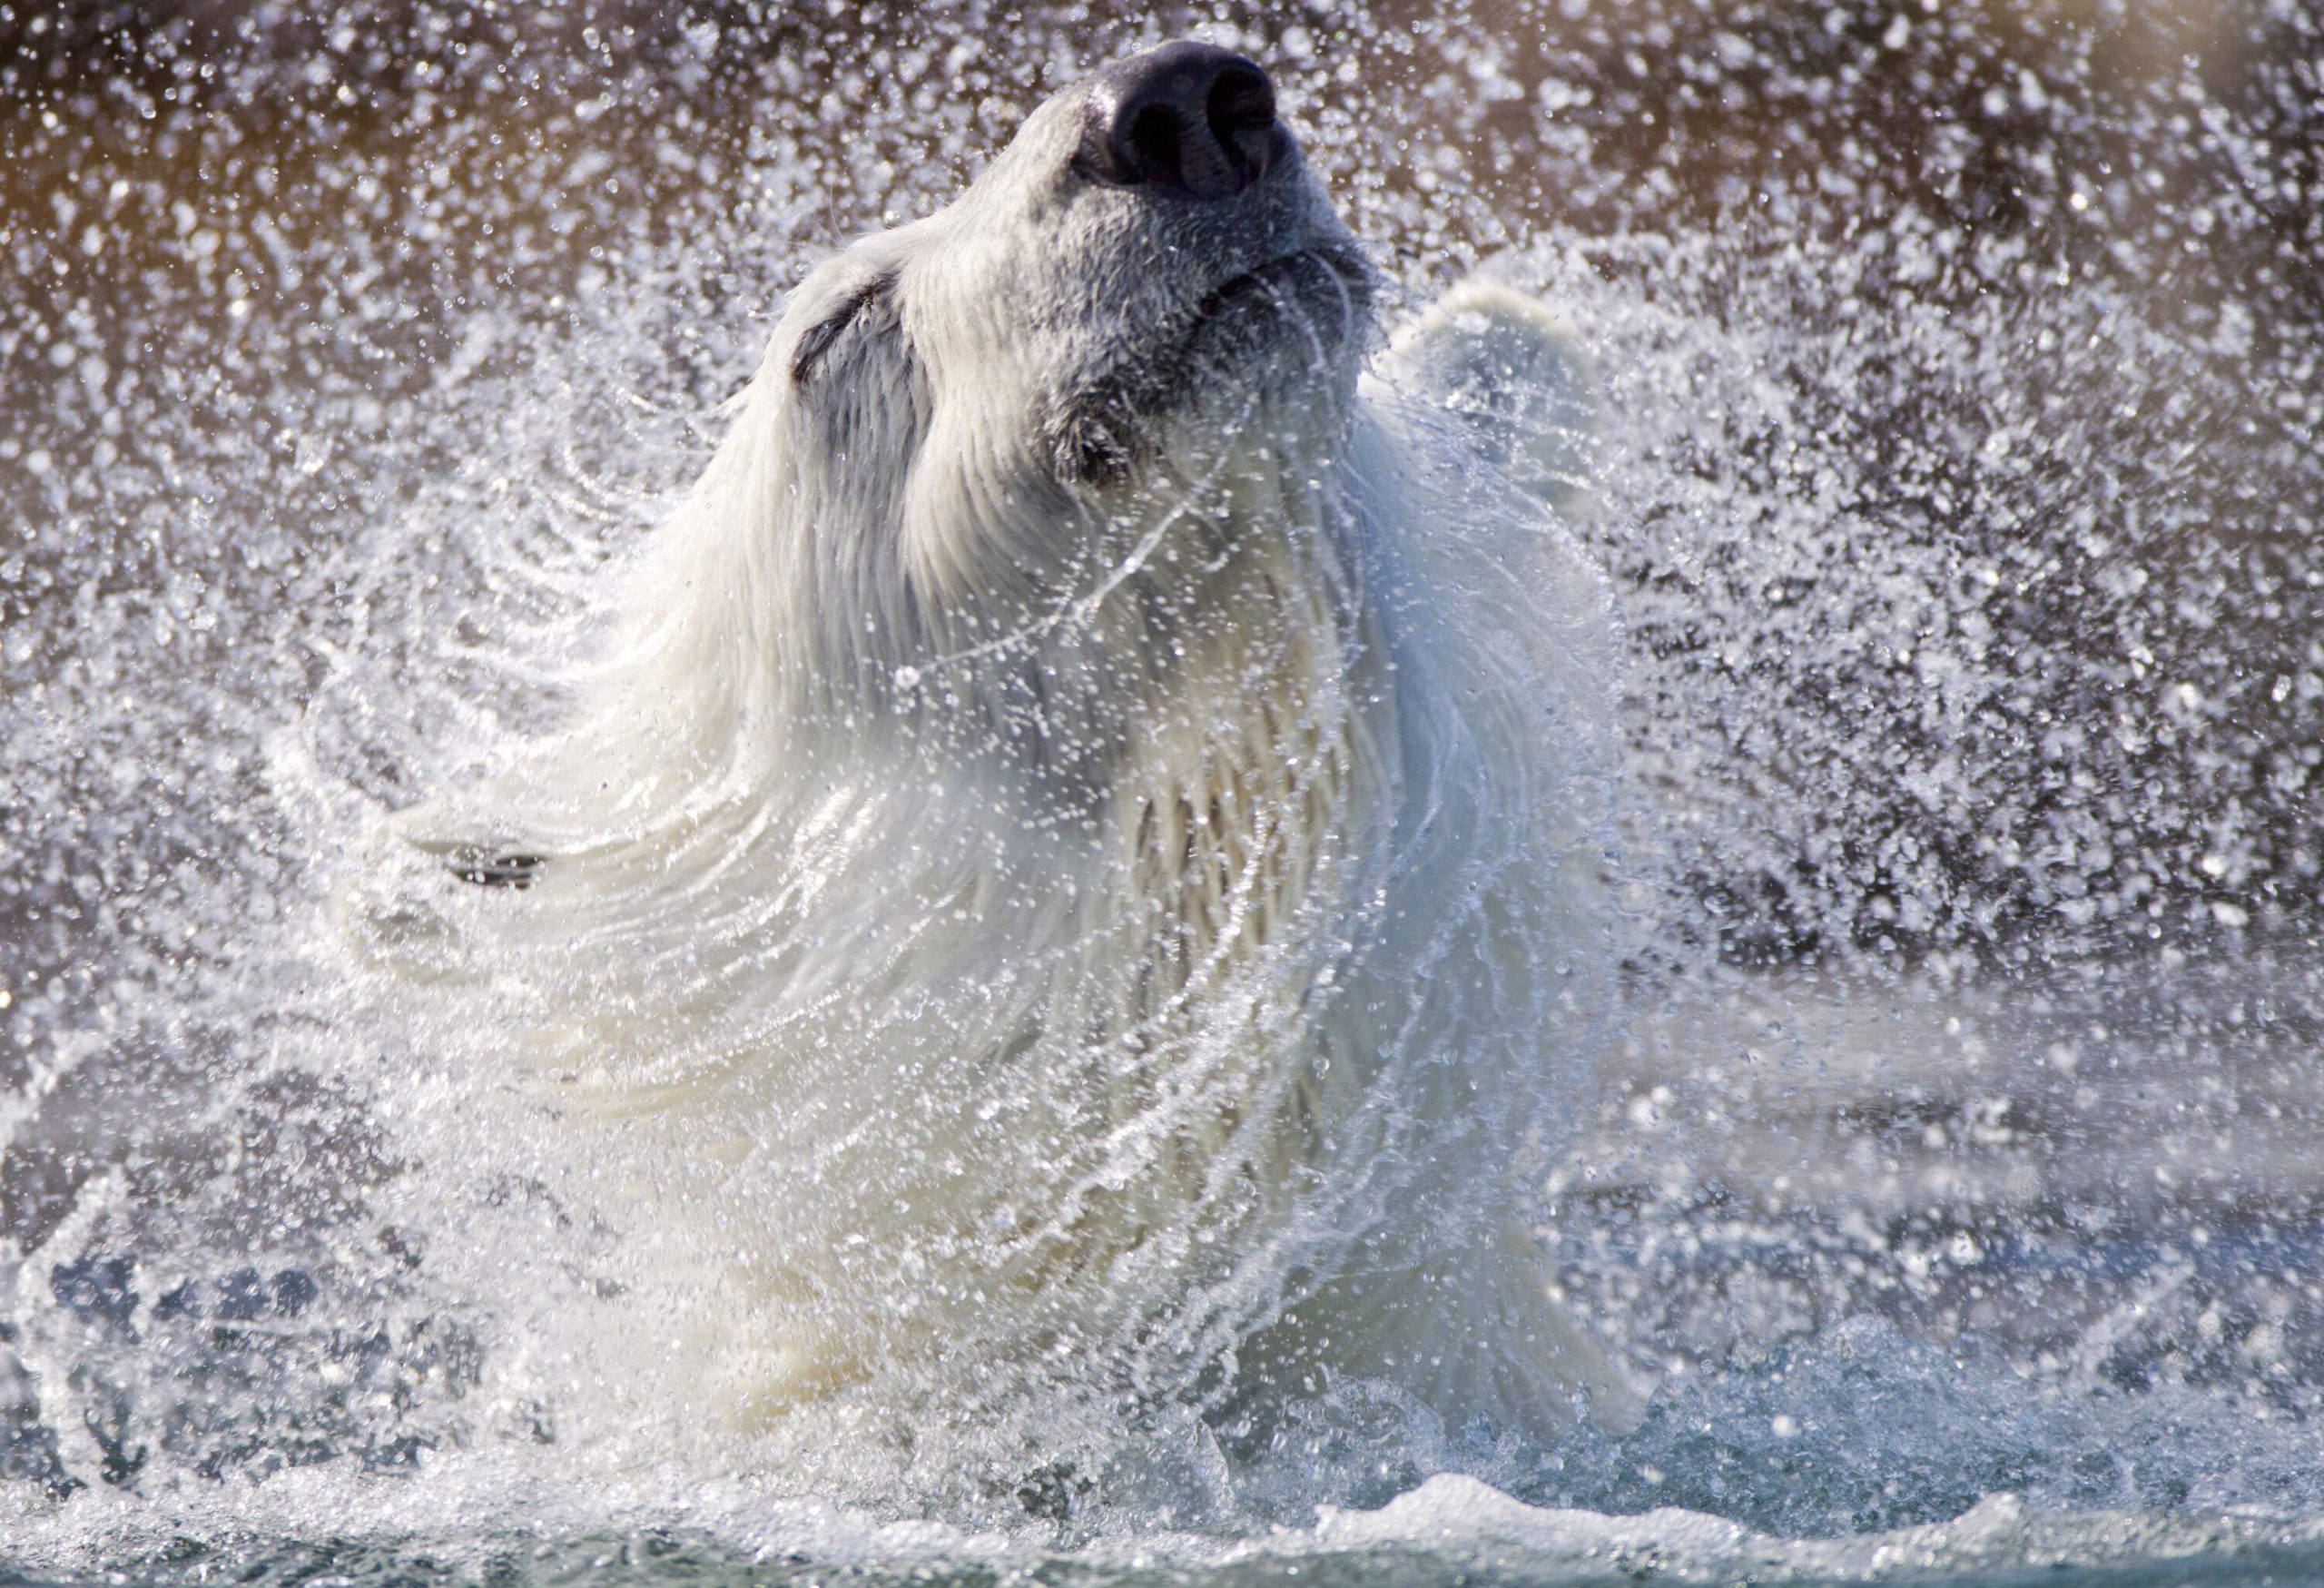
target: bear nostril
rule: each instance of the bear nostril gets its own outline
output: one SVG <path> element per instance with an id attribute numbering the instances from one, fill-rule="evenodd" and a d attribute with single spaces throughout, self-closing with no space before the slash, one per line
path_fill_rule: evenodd
<path id="1" fill-rule="evenodd" d="M 1264 72 L 1247 59 L 1214 46 L 1182 41 L 1118 63 L 1101 73 L 1091 89 L 1083 139 L 1076 163 L 1088 174 L 1111 186 L 1149 188 L 1170 195 L 1207 201 L 1235 197 L 1256 182 L 1267 171 L 1278 134 L 1272 88 Z"/>
<path id="2" fill-rule="evenodd" d="M 1274 98 L 1268 80 L 1256 66 L 1237 59 L 1222 70 L 1210 89 L 1205 106 L 1210 131 L 1223 143 L 1252 132 L 1265 132 L 1271 129 L 1275 115 Z"/>
<path id="3" fill-rule="evenodd" d="M 1182 152 L 1183 134 L 1177 113 L 1160 104 L 1144 106 L 1131 120 L 1127 139 L 1134 156 L 1129 164 L 1137 171 L 1182 180 L 1184 161 Z"/>

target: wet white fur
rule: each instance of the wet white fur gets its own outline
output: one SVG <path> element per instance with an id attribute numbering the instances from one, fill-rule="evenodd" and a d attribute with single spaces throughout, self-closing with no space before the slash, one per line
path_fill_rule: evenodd
<path id="1" fill-rule="evenodd" d="M 871 1386 L 995 1399 L 1053 1378 L 1155 1400 L 1293 1394 L 1359 1378 L 1391 1382 L 1446 1418 L 1544 1431 L 1622 1389 L 1545 1298 L 1523 1193 L 1577 1089 L 1605 971 L 1594 878 L 1606 794 L 1600 595 L 1532 499 L 1484 476 L 1430 381 L 1457 366 L 1468 390 L 1485 340 L 1555 362 L 1555 336 L 1525 300 L 1474 291 L 1406 335 L 1387 365 L 1415 399 L 1358 380 L 1371 340 L 1358 302 L 1279 297 L 1264 353 L 1225 361 L 1146 421 L 1147 454 L 1126 478 L 1089 485 L 1061 478 L 1047 420 L 1241 271 L 1347 238 L 1313 182 L 1295 168 L 1229 218 L 1163 213 L 1071 176 L 1076 98 L 1044 106 L 967 195 L 935 217 L 857 244 L 797 290 L 704 477 L 624 579 L 622 623 L 567 729 L 478 795 L 448 797 L 406 822 L 416 841 L 547 857 L 524 892 L 438 884 L 428 911 L 454 928 L 481 1063 L 507 1066 L 571 1148 L 563 1188 L 625 1234 L 623 1281 L 655 1316 L 655 1392 L 758 1419 Z M 878 280 L 891 284 L 794 380 L 803 341 Z"/>

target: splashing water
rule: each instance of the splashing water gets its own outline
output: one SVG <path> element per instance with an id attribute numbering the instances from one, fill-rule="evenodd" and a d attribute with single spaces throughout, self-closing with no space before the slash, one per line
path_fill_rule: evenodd
<path id="1" fill-rule="evenodd" d="M 1092 17 L 1085 8 L 508 15 L 463 5 L 6 18 L 0 444 L 0 1475 L 9 1550 L 52 1573 L 584 1575 L 1079 1573 L 1844 1579 L 2047 1567 L 2315 1568 L 2324 1346 L 2312 1136 L 2324 1099 L 2324 863 L 2311 784 L 2324 751 L 2324 31 L 2305 7 L 1590 5 L 1567 3 Z M 1591 355 L 1594 419 L 1563 480 L 1627 647 L 1620 679 L 1559 732 L 1620 735 L 1625 765 L 1603 896 L 1631 925 L 1614 1014 L 1540 1060 L 1567 1112 L 1535 1174 L 1560 1292 L 1652 1397 L 1636 1429 L 1492 1444 L 1357 1385 L 1242 1443 L 1196 1416 L 909 1426 L 849 1405 L 771 1442 L 680 1427 L 576 1382 L 575 1353 L 636 1304 L 655 1254 L 497 1083 L 488 1007 L 365 967 L 333 914 L 379 816 L 463 775 L 482 746 L 552 725 L 631 554 L 701 468 L 786 288 L 842 238 L 942 204 L 1042 94 L 1106 59 L 1190 29 L 1263 59 L 1335 202 L 1414 305 L 1479 264 L 1556 304 Z M 1573 636 L 1572 591 L 1541 594 L 1541 635 Z"/>

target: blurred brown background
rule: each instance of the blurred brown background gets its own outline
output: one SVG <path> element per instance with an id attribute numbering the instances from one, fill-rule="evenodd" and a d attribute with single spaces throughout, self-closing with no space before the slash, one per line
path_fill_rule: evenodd
<path id="1" fill-rule="evenodd" d="M 87 222 L 131 206 L 166 238 L 179 201 L 202 216 L 263 209 L 283 228 L 379 220 L 481 269 L 557 268 L 644 229 L 684 227 L 694 208 L 735 201 L 722 181 L 776 148 L 812 160 L 831 228 L 843 234 L 922 208 L 970 173 L 1033 100 L 1102 60 L 1181 30 L 1204 29 L 1253 47 L 1281 75 L 1287 103 L 1351 201 L 1386 212 L 1385 244 L 1447 252 L 1435 270 L 1557 218 L 1590 230 L 1724 223 L 1782 204 L 1866 221 L 1906 203 L 1982 228 L 2043 225 L 2079 183 L 2131 222 L 2151 223 L 2204 196 L 2230 194 L 2250 216 L 2179 217 L 2188 235 L 2215 240 L 2201 266 L 2157 258 L 2154 267 L 2191 291 L 2269 271 L 2285 308 L 2319 309 L 2314 263 L 2324 247 L 2318 13 L 2303 3 L 2024 0 L 1782 5 L 1739 0 L 1173 6 L 693 4 L 285 5 L 261 0 L 149 0 L 143 4 L 0 6 L 0 106 L 9 240 L 30 274 L 71 255 Z M 575 178 L 582 156 L 608 157 L 616 189 Z M 75 269 L 101 282 L 132 266 L 92 253 Z M 434 205 L 447 191 L 489 201 Z M 137 226 L 110 227 L 134 252 Z"/>

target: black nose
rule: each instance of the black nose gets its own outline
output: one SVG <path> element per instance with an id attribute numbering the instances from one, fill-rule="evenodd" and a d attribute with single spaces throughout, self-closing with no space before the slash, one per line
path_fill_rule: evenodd
<path id="1" fill-rule="evenodd" d="M 1110 185 L 1147 187 L 1177 196 L 1209 202 L 1236 196 L 1259 180 L 1275 158 L 1284 131 L 1276 124 L 1272 84 L 1256 64 L 1221 48 L 1182 40 L 1119 62 L 1101 73 L 1089 92 L 1087 121 L 1078 162 L 1087 173 Z"/>

